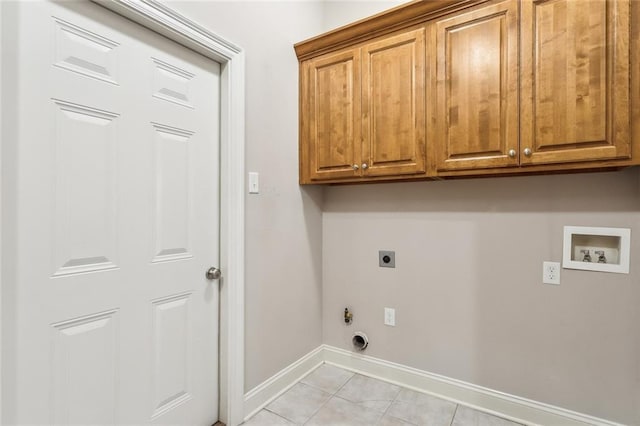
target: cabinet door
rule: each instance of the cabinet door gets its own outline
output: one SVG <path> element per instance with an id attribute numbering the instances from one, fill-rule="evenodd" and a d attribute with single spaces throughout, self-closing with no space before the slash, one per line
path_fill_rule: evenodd
<path id="1" fill-rule="evenodd" d="M 364 176 L 383 176 L 425 173 L 425 30 L 422 28 L 368 43 L 363 48 L 362 95 L 363 159 Z"/>
<path id="2" fill-rule="evenodd" d="M 308 146 L 302 148 L 307 149 L 309 173 L 310 180 L 321 180 L 354 177 L 360 175 L 359 167 L 361 154 L 360 103 L 360 49 L 354 49 L 343 52 L 322 56 L 307 63 L 309 105 L 302 105 L 302 109 L 308 111 Z M 301 167 L 306 166 L 304 157 L 301 162 Z"/>
<path id="3" fill-rule="evenodd" d="M 570 0 L 540 1 L 524 0 L 522 4 L 522 100 L 521 149 L 530 155 L 521 155 L 522 165 L 624 158 L 630 157 L 629 118 L 629 22 L 630 0 L 600 0 L 578 1 Z"/>
<path id="4" fill-rule="evenodd" d="M 437 86 L 436 113 L 437 121 L 435 146 L 437 169 L 441 171 L 518 166 L 518 69 L 517 46 L 518 38 L 517 15 L 517 1 L 509 0 L 444 20 L 436 22 Z"/>

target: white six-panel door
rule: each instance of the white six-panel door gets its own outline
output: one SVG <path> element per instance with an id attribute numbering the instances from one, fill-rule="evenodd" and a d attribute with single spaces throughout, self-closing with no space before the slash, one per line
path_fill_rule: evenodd
<path id="1" fill-rule="evenodd" d="M 205 271 L 219 262 L 219 64 L 203 57 L 92 3 L 76 2 L 28 2 L 12 4 L 17 48 L 17 86 L 16 238 L 15 301 L 14 369 L 9 386 L 14 388 L 14 407 L 5 407 L 19 424 L 213 424 L 218 417 L 218 283 L 205 279 Z"/>

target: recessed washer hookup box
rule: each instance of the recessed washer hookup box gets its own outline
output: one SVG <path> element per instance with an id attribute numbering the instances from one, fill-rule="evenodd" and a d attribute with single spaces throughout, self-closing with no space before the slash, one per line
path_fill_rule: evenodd
<path id="1" fill-rule="evenodd" d="M 563 258 L 563 268 L 629 274 L 630 249 L 630 238 L 631 230 L 626 228 L 585 227 L 576 226 L 564 226 Z"/>

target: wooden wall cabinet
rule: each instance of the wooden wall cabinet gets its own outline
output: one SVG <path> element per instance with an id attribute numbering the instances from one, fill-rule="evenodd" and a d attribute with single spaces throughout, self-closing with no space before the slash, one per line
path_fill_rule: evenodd
<path id="1" fill-rule="evenodd" d="M 305 179 L 310 181 L 349 178 L 357 175 L 362 156 L 361 137 L 360 49 L 349 49 L 342 52 L 329 54 L 312 60 L 305 64 L 303 73 L 308 79 L 307 95 L 308 105 L 305 105 L 304 112 L 308 117 L 307 125 L 302 133 L 301 138 L 309 141 L 302 147 L 307 161 L 303 161 L 300 166 L 309 174 Z"/>
<path id="2" fill-rule="evenodd" d="M 630 35 L 639 33 L 640 3 L 629 0 L 438 0 L 413 2 L 295 45 L 300 63 L 300 183 L 334 183 L 498 175 L 554 173 L 567 171 L 612 169 L 640 164 L 640 95 L 635 82 L 639 77 L 639 41 Z"/>
<path id="3" fill-rule="evenodd" d="M 424 27 L 373 40 L 361 46 L 323 55 L 303 63 L 301 71 L 302 90 L 301 115 L 306 116 L 301 127 L 301 183 L 338 180 L 359 180 L 372 177 L 425 174 L 425 36 Z"/>
<path id="4" fill-rule="evenodd" d="M 575 1 L 571 0 L 539 1 L 526 0 L 521 3 L 521 144 L 523 151 L 529 149 L 521 159 L 523 165 L 529 165 L 627 158 L 631 157 L 629 84 L 630 76 L 630 0 L 617 0 Z"/>
<path id="5" fill-rule="evenodd" d="M 437 60 L 436 136 L 433 141 L 437 171 L 518 166 L 518 30 L 517 21 L 518 5 L 516 0 L 508 0 L 438 21 L 436 25 L 436 49 L 433 53 Z"/>

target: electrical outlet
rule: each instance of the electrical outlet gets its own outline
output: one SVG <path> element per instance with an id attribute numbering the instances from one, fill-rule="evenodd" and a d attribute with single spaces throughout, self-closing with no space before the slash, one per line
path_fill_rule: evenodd
<path id="1" fill-rule="evenodd" d="M 384 315 L 385 313 L 384 320 L 384 324 L 387 325 L 391 326 L 395 326 L 395 309 L 391 308 L 386 308 L 385 306 L 384 311 Z"/>
<path id="2" fill-rule="evenodd" d="M 395 268 L 395 251 L 380 250 L 379 253 L 379 266 L 382 267 L 391 268 Z"/>
<path id="3" fill-rule="evenodd" d="M 560 285 L 560 262 L 549 262 L 545 261 L 543 264 L 543 284 L 551 284 Z"/>

